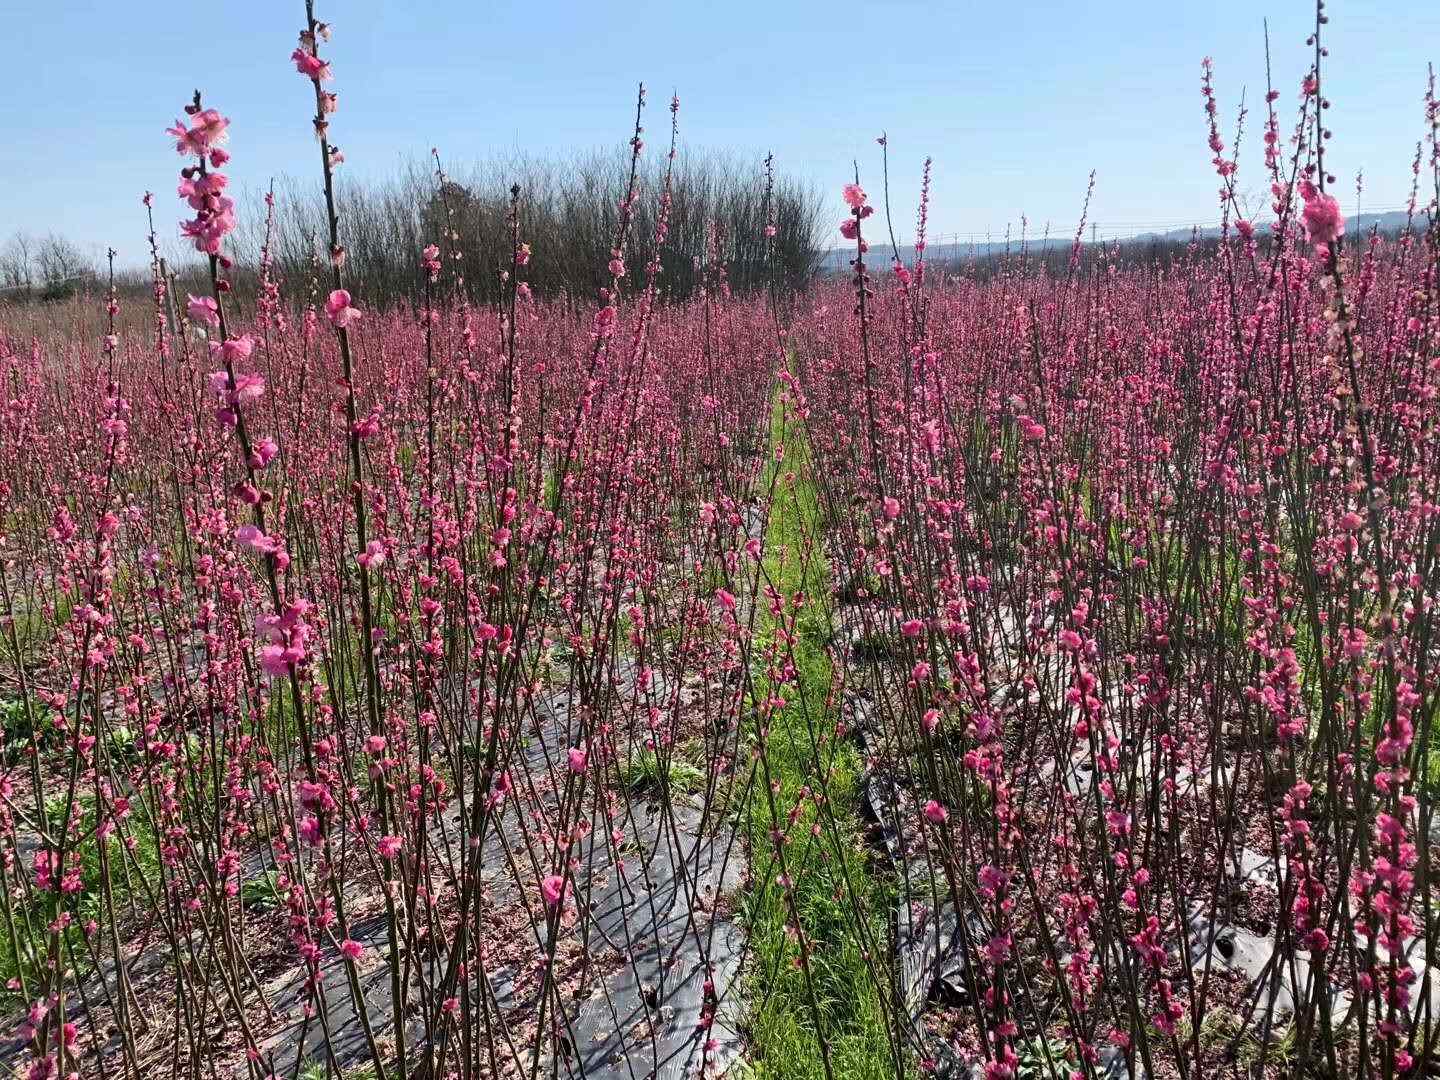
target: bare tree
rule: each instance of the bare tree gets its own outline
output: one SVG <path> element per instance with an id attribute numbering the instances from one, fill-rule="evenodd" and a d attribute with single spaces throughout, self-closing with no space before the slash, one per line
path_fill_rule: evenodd
<path id="1" fill-rule="evenodd" d="M 412 162 L 390 181 L 341 183 L 337 195 L 352 289 L 372 303 L 411 298 L 423 287 L 418 252 L 431 241 L 457 253 L 467 289 L 474 299 L 493 299 L 500 291 L 500 273 L 510 266 L 508 211 L 511 184 L 521 187 L 521 234 L 534 253 L 525 278 L 538 295 L 590 297 L 611 280 L 606 266 L 629 164 L 628 150 L 552 158 L 514 156 L 455 166 L 442 190 L 428 162 Z M 725 263 L 730 284 L 738 290 L 767 287 L 771 274 L 768 252 L 774 249 L 777 284 L 802 286 L 819 266 L 818 225 L 823 203 L 815 189 L 794 178 L 778 177 L 772 199 L 773 243 L 765 236 L 765 180 L 759 160 L 712 153 L 681 153 L 674 178 L 668 238 L 661 252 L 661 288 L 669 297 L 689 296 L 699 284 L 698 267 L 712 254 Z M 282 176 L 276 187 L 276 228 L 272 249 L 279 276 L 297 286 L 309 279 L 316 248 L 306 223 L 324 218 L 318 190 Z M 665 162 L 643 166 L 628 261 L 633 270 L 627 281 L 633 289 L 643 282 L 642 268 L 654 253 L 655 218 Z M 243 212 L 234 248 L 242 267 L 252 268 L 258 259 L 265 215 L 257 196 Z M 718 251 L 706 248 L 711 235 L 718 240 Z M 444 242 L 448 222 L 456 236 Z"/>
<path id="2" fill-rule="evenodd" d="M 42 282 L 48 287 L 59 286 L 85 276 L 93 271 L 88 259 L 80 247 L 62 235 L 51 232 L 39 244 L 34 257 L 34 262 Z"/>
<path id="3" fill-rule="evenodd" d="M 17 230 L 0 250 L 0 289 L 12 293 L 26 293 L 32 287 L 34 279 L 33 240 L 22 231 Z"/>

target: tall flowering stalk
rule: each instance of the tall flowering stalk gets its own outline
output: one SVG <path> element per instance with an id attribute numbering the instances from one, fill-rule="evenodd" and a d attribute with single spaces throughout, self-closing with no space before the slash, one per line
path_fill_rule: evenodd
<path id="1" fill-rule="evenodd" d="M 394 835 L 396 819 L 393 791 L 383 772 L 388 733 L 382 714 L 377 654 L 383 635 L 376 622 L 372 577 L 387 555 L 383 540 L 371 539 L 362 443 L 381 434 L 381 412 L 378 405 L 362 418 L 358 402 L 350 329 L 362 316 L 344 284 L 346 249 L 341 242 L 339 217 L 336 205 L 334 173 L 345 157 L 330 139 L 330 117 L 338 109 L 338 95 L 324 86 L 334 77 L 329 63 L 320 58 L 320 43 L 330 38 L 330 28 L 315 17 L 313 0 L 306 0 L 306 27 L 301 31 L 299 45 L 291 56 L 298 72 L 312 83 L 315 108 L 313 127 L 320 149 L 328 242 L 330 290 L 324 310 L 338 341 L 348 457 L 346 484 L 350 492 L 355 534 L 354 562 L 358 579 L 359 639 L 356 647 L 361 662 L 367 729 L 366 749 L 380 761 L 371 772 L 377 851 Z M 402 1077 L 408 1074 L 396 886 L 401 864 L 397 851 L 381 852 L 380 865 L 385 882 L 393 1029 L 396 1046 L 395 1066 Z M 372 1031 L 357 966 L 361 953 L 352 943 L 343 897 L 337 888 L 332 890 L 350 992 L 365 1031 L 374 1067 L 383 1080 L 386 1067 Z"/>

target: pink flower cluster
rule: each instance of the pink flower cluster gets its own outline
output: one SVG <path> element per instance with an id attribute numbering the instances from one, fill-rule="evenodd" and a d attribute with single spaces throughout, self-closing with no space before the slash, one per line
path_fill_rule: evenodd
<path id="1" fill-rule="evenodd" d="M 273 678 L 283 677 L 308 658 L 307 643 L 310 636 L 310 629 L 305 620 L 310 607 L 306 601 L 297 601 L 286 606 L 282 614 L 257 616 L 255 622 L 256 635 L 267 643 L 261 647 L 260 657 L 263 670 Z"/>
<path id="2" fill-rule="evenodd" d="M 229 153 L 222 148 L 230 121 L 214 109 L 201 109 L 198 93 L 195 101 L 185 107 L 185 113 L 192 118 L 192 126 L 187 127 L 183 118 L 165 132 L 176 137 L 177 153 L 197 158 L 196 163 L 181 169 L 178 194 L 196 213 L 195 218 L 182 222 L 181 233 L 193 242 L 196 250 L 220 258 L 223 239 L 235 228 L 234 203 L 224 192 L 228 184 L 228 177 L 217 170 L 229 161 Z"/>
<path id="3" fill-rule="evenodd" d="M 1301 180 L 1299 188 L 1303 201 L 1302 220 L 1307 238 L 1323 261 L 1329 257 L 1331 246 L 1344 235 L 1345 227 L 1343 214 L 1337 201 L 1334 197 L 1320 191 L 1310 179 Z"/>
<path id="4" fill-rule="evenodd" d="M 862 254 L 868 251 L 868 245 L 861 236 L 860 222 L 873 214 L 873 207 L 868 204 L 866 193 L 858 183 L 845 184 L 842 193 L 843 200 L 851 209 L 852 215 L 842 220 L 840 227 L 841 235 L 848 240 L 857 241 Z"/>
<path id="5" fill-rule="evenodd" d="M 329 294 L 325 306 L 326 314 L 332 324 L 338 329 L 346 329 L 361 317 L 362 313 L 359 308 L 353 305 L 351 295 L 346 289 L 336 289 Z"/>

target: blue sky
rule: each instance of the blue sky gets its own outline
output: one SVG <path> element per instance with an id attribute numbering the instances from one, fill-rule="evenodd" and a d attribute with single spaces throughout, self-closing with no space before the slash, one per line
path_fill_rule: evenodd
<path id="1" fill-rule="evenodd" d="M 1200 58 L 1212 55 L 1228 130 L 1241 90 L 1259 107 L 1264 87 L 1263 18 L 1269 16 L 1275 79 L 1288 110 L 1308 61 L 1304 42 L 1314 12 L 1298 2 L 932 3 L 751 2 L 485 3 L 468 0 L 320 0 L 320 14 L 336 27 L 328 52 L 342 104 L 331 132 L 356 173 L 384 175 L 435 145 L 453 162 L 513 150 L 542 153 L 618 145 L 625 139 L 636 80 L 651 87 L 650 142 L 662 141 L 668 95 L 679 92 L 683 139 L 693 149 L 726 148 L 758 158 L 773 148 L 781 167 L 820 184 L 840 217 L 839 189 L 856 157 L 872 195 L 879 189 L 878 133 L 889 131 L 897 235 L 911 236 L 921 160 L 935 157 L 933 234 L 996 234 L 1028 214 L 1033 231 L 1073 232 L 1090 168 L 1098 172 L 1091 217 L 1108 233 L 1217 219 L 1199 86 Z M 212 0 L 206 5 L 122 0 L 0 0 L 0 69 L 8 74 L 0 121 L 0 242 L 18 228 L 37 234 L 54 228 L 98 250 L 111 243 L 131 262 L 145 258 L 140 193 L 153 188 L 163 234 L 174 237 L 179 204 L 172 197 L 177 161 L 163 132 L 196 85 L 232 119 L 233 181 L 256 188 L 272 173 L 317 178 L 308 88 L 287 61 L 304 12 L 301 0 Z M 1335 166 L 1352 212 L 1354 172 L 1364 169 L 1366 210 L 1396 208 L 1406 200 L 1428 60 L 1440 60 L 1440 4 L 1419 0 L 1333 0 L 1327 82 Z M 1241 186 L 1262 196 L 1257 113 L 1249 127 Z"/>

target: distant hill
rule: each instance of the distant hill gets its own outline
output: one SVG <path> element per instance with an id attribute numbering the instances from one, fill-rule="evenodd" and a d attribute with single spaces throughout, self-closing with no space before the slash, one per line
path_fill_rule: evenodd
<path id="1" fill-rule="evenodd" d="M 973 243 L 932 243 L 926 252 L 929 262 L 936 265 L 1003 254 L 1007 248 L 1014 254 L 1020 250 L 1020 240 L 1012 238 L 1008 244 L 1003 240 Z M 1118 241 L 1123 246 L 1140 246 L 1158 243 L 1187 243 L 1194 234 L 1203 239 L 1215 239 L 1221 234 L 1217 226 L 1191 227 L 1135 235 Z M 1396 233 L 1406 225 L 1406 215 L 1402 210 L 1377 214 L 1368 213 L 1346 218 L 1347 233 L 1366 233 L 1377 227 L 1383 233 Z M 828 249 L 822 256 L 820 270 L 833 272 L 846 270 L 854 256 L 853 246 Z M 1032 253 L 1070 249 L 1072 238 L 1051 236 L 1047 239 L 1027 238 L 1026 249 Z M 893 252 L 889 244 L 872 242 L 868 263 L 875 267 L 889 266 Z M 916 253 L 912 244 L 900 244 L 900 256 L 905 265 L 913 265 Z M 1257 233 L 1266 234 L 1271 230 L 1267 222 L 1257 228 Z"/>
<path id="2" fill-rule="evenodd" d="M 1367 233 L 1376 226 L 1383 233 L 1396 233 L 1406 225 L 1407 215 L 1402 211 L 1392 211 L 1380 214 L 1368 213 L 1346 218 L 1346 233 Z M 1187 242 L 1195 230 L 1191 228 L 1181 228 L 1162 233 L 1150 233 L 1134 237 L 1130 242 L 1150 243 L 1157 241 L 1172 241 Z M 1221 235 L 1218 227 L 1211 226 L 1200 229 L 1197 234 L 1204 239 L 1212 239 Z M 1256 232 L 1267 235 L 1272 229 L 1267 221 L 1258 226 Z"/>

